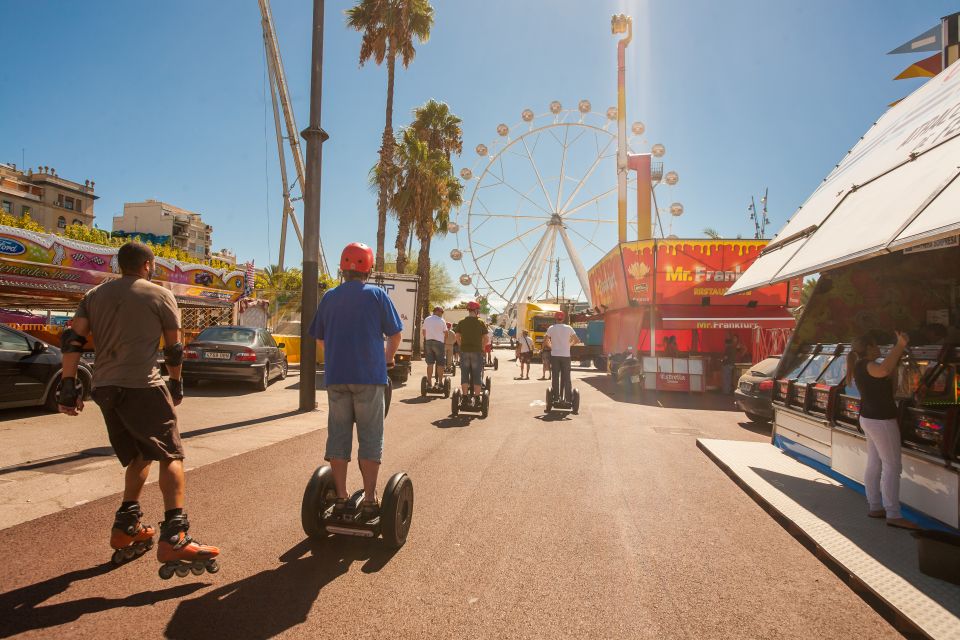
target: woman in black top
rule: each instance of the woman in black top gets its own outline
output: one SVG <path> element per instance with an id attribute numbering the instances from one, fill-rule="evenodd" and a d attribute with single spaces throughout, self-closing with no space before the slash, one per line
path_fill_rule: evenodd
<path id="1" fill-rule="evenodd" d="M 847 384 L 854 380 L 861 396 L 860 425 L 866 436 L 868 451 L 864 482 L 868 503 L 868 516 L 875 518 L 886 517 L 887 525 L 908 529 L 917 529 L 916 525 L 902 517 L 899 500 L 899 489 L 901 470 L 901 443 L 892 376 L 908 343 L 907 334 L 898 331 L 896 344 L 882 361 L 877 362 L 881 354 L 872 332 L 854 340 L 847 362 Z"/>

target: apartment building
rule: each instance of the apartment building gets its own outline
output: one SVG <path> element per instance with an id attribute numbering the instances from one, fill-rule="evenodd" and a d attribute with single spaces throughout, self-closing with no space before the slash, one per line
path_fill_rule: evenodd
<path id="1" fill-rule="evenodd" d="M 228 264 L 232 267 L 236 267 L 237 261 L 236 254 L 229 249 L 223 248 L 218 251 L 211 253 L 211 258 L 221 261 Z"/>
<path id="2" fill-rule="evenodd" d="M 129 236 L 150 234 L 156 242 L 169 242 L 172 246 L 182 249 L 196 260 L 207 260 L 211 259 L 212 226 L 204 223 L 200 214 L 156 200 L 149 199 L 143 202 L 125 203 L 122 215 L 113 217 L 113 231 Z"/>
<path id="3" fill-rule="evenodd" d="M 31 167 L 25 171 L 12 164 L 0 163 L 0 210 L 8 214 L 20 217 L 27 213 L 36 222 L 42 225 L 50 232 L 62 232 L 68 224 L 94 225 L 94 201 L 99 197 L 94 194 L 94 181 L 87 180 L 82 184 L 58 176 L 55 168 L 42 166 L 35 172 Z"/>

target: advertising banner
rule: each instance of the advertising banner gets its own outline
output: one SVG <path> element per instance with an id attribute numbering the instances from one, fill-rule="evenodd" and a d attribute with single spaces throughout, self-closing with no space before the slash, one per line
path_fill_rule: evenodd
<path id="1" fill-rule="evenodd" d="M 663 391 L 690 391 L 690 376 L 686 373 L 674 373 L 658 372 L 657 375 L 656 389 Z"/>
<path id="2" fill-rule="evenodd" d="M 41 292 L 72 295 L 78 299 L 90 288 L 120 275 L 116 248 L 76 241 L 53 235 L 4 226 L 0 226 L 0 287 L 35 290 Z M 244 272 L 217 269 L 204 265 L 183 263 L 157 257 L 155 265 L 154 282 L 169 289 L 179 296 L 201 299 L 207 303 L 232 304 L 243 294 Z"/>
<path id="3" fill-rule="evenodd" d="M 592 301 L 594 306 L 612 309 L 622 308 L 628 306 L 626 295 L 626 286 L 620 246 L 617 246 L 589 270 L 588 276 Z"/>

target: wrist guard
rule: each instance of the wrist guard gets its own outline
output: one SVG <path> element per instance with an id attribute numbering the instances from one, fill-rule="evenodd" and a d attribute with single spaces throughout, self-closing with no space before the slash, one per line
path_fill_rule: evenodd
<path id="1" fill-rule="evenodd" d="M 172 379 L 167 379 L 166 385 L 173 399 L 176 401 L 182 400 L 184 396 L 183 380 L 181 379 L 176 380 Z"/>
<path id="2" fill-rule="evenodd" d="M 57 400 L 58 404 L 65 407 L 73 408 L 77 407 L 80 390 L 78 387 L 76 378 L 61 378 L 57 390 Z"/>

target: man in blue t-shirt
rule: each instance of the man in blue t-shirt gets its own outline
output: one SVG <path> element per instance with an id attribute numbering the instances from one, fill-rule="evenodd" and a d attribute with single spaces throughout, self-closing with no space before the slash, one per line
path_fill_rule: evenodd
<path id="1" fill-rule="evenodd" d="M 344 282 L 326 293 L 321 300 L 309 332 L 324 351 L 325 381 L 328 397 L 328 432 L 325 459 L 331 463 L 337 495 L 336 511 L 342 511 L 347 503 L 346 477 L 352 449 L 353 424 L 357 426 L 358 456 L 365 494 L 361 516 L 368 520 L 380 514 L 376 491 L 378 473 L 382 455 L 385 406 L 385 385 L 389 384 L 386 369 L 393 366 L 394 356 L 401 342 L 402 322 L 391 300 L 382 288 L 366 284 L 373 267 L 373 251 L 363 243 L 351 243 L 342 252 L 340 267 Z"/>

